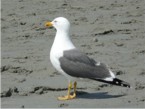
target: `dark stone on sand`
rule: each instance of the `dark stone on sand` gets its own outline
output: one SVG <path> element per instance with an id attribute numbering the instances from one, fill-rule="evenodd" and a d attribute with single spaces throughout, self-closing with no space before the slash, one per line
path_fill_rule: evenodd
<path id="1" fill-rule="evenodd" d="M 115 32 L 112 30 L 107 30 L 105 31 L 104 31 L 100 33 L 96 33 L 95 36 L 98 35 L 102 35 L 111 34 Z"/>
<path id="2" fill-rule="evenodd" d="M 58 106 L 60 107 L 67 107 L 69 105 L 67 103 L 63 103 Z"/>
<path id="3" fill-rule="evenodd" d="M 1 93 L 1 97 L 8 97 L 12 96 L 12 93 L 13 91 L 10 87 L 8 90 Z"/>
<path id="4" fill-rule="evenodd" d="M 1 97 L 11 97 L 15 92 L 15 94 L 19 93 L 19 91 L 17 87 L 12 87 L 14 88 L 10 88 L 6 90 L 1 93 Z"/>
<path id="5" fill-rule="evenodd" d="M 18 89 L 19 88 L 15 87 L 13 88 L 13 92 L 18 93 L 19 93 Z"/>
<path id="6" fill-rule="evenodd" d="M 125 43 L 119 42 L 114 42 L 115 45 L 119 47 L 122 47 L 124 44 Z"/>
<path id="7" fill-rule="evenodd" d="M 126 73 L 124 72 L 120 70 L 116 72 L 116 75 L 121 75 Z"/>
<path id="8" fill-rule="evenodd" d="M 25 22 L 20 22 L 20 25 L 25 25 L 27 23 Z"/>
<path id="9" fill-rule="evenodd" d="M 9 65 L 6 65 L 1 67 L 1 72 L 3 72 L 8 70 L 13 67 Z"/>

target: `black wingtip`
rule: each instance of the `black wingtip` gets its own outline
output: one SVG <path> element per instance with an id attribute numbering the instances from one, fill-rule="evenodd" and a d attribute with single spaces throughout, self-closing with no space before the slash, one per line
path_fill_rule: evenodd
<path id="1" fill-rule="evenodd" d="M 113 81 L 108 81 L 100 79 L 94 79 L 101 82 L 103 82 L 108 83 L 114 85 L 125 87 L 130 88 L 132 88 L 129 83 L 126 82 L 117 78 L 114 78 Z"/>
<path id="2" fill-rule="evenodd" d="M 114 85 L 118 85 L 119 86 L 131 88 L 130 84 L 117 78 L 114 78 L 112 82 Z"/>

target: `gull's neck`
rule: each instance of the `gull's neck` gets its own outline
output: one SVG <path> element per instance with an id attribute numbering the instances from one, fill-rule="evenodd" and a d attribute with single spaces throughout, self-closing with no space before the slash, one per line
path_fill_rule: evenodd
<path id="1" fill-rule="evenodd" d="M 56 34 L 52 47 L 52 49 L 56 49 L 65 50 L 74 49 L 75 47 L 71 40 L 69 35 L 69 31 L 63 31 L 57 30 Z"/>

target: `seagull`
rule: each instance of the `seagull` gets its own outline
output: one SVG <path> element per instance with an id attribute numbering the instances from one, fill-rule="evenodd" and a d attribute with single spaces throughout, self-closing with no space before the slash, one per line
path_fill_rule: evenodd
<path id="1" fill-rule="evenodd" d="M 124 81 L 117 78 L 116 78 L 114 74 L 106 64 L 99 62 L 98 62 L 93 59 L 89 57 L 84 53 L 78 50 L 74 45 L 71 40 L 69 32 L 70 28 L 70 23 L 66 18 L 62 17 L 57 17 L 59 18 L 55 18 L 52 22 L 48 22 L 48 20 L 45 24 L 46 27 L 52 27 L 52 26 L 56 29 L 56 33 L 54 41 L 52 47 L 50 51 L 50 60 L 53 66 L 56 70 L 62 74 L 67 78 L 69 83 L 68 86 L 68 91 L 66 96 L 64 96 L 58 97 L 58 100 L 70 100 L 76 98 L 76 94 L 77 82 L 78 78 L 89 79 L 98 81 L 115 85 L 120 86 L 126 87 L 130 88 L 130 84 Z M 71 89 L 73 88 L 73 93 L 71 93 Z"/>

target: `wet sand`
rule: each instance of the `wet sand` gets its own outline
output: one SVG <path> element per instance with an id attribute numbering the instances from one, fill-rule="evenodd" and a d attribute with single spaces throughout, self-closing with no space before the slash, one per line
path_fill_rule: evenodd
<path id="1" fill-rule="evenodd" d="M 2 108 L 57 108 L 61 107 L 66 108 L 141 108 L 145 107 L 145 31 L 144 14 L 145 16 L 144 0 L 75 0 L 73 1 L 67 0 L 7 0 L 2 0 L 2 16 L 1 20 L 2 22 L 1 26 L 2 38 L 1 36 L 2 44 L 2 55 L 1 59 L 2 64 L 1 69 L 1 100 Z M 132 85 L 132 89 L 114 86 L 90 80 L 78 81 L 77 98 L 69 101 L 58 101 L 56 97 L 67 94 L 67 81 L 65 77 L 55 71 L 50 62 L 49 57 L 49 52 L 55 36 L 55 28 L 45 28 L 43 24 L 47 21 L 50 21 L 59 16 L 67 17 L 71 23 L 71 36 L 72 40 L 77 47 L 91 57 L 107 64 L 115 73 L 118 78 L 128 82 Z"/>

